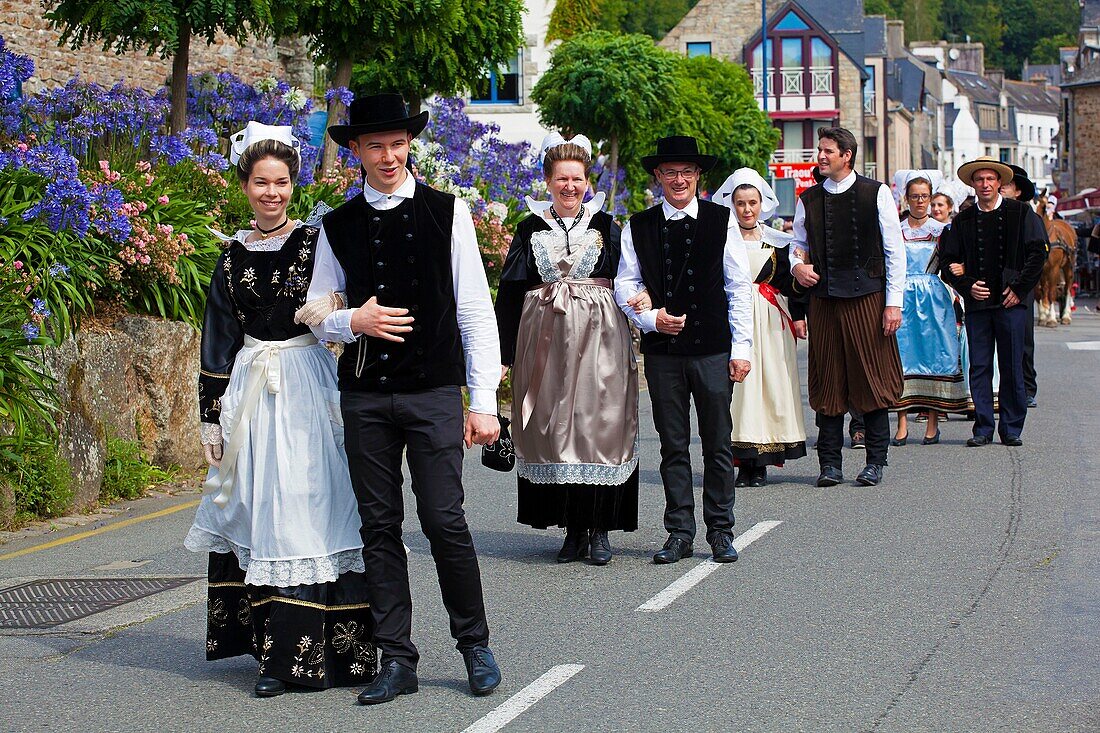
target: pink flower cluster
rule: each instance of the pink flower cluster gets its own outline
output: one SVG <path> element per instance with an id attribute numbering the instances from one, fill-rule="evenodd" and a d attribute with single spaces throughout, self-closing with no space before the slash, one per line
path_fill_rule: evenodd
<path id="1" fill-rule="evenodd" d="M 105 160 L 99 160 L 99 170 L 103 173 L 105 181 L 109 183 L 116 183 L 121 179 L 121 175 L 119 172 L 111 170 L 110 167 L 109 162 Z"/>

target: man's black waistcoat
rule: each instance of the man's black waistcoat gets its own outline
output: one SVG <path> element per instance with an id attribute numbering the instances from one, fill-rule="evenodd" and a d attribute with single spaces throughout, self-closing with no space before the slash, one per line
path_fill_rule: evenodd
<path id="1" fill-rule="evenodd" d="M 644 284 L 652 299 L 654 309 L 665 308 L 671 316 L 687 315 L 684 329 L 675 337 L 655 332 L 641 334 L 641 350 L 645 354 L 698 355 L 729 353 L 731 346 L 731 334 L 728 317 L 728 304 L 724 287 L 723 259 L 731 209 L 706 201 L 699 201 L 698 221 L 688 217 L 675 221 L 666 221 L 661 204 L 630 217 L 630 229 Z"/>
<path id="2" fill-rule="evenodd" d="M 855 183 L 845 192 L 838 194 L 828 193 L 820 183 L 800 194 L 806 214 L 806 228 L 811 261 L 821 279 L 810 292 L 819 297 L 848 298 L 858 297 L 885 290 L 885 256 L 878 216 L 877 196 L 882 183 L 857 175 Z"/>
<path id="3" fill-rule="evenodd" d="M 451 243 L 454 197 L 418 183 L 413 197 L 390 210 L 375 210 L 360 194 L 324 217 L 323 228 L 336 257 L 345 272 L 348 307 L 360 307 L 374 295 L 380 305 L 407 308 L 414 319 L 413 332 L 402 334 L 403 344 L 366 336 L 347 346 L 337 366 L 340 390 L 393 392 L 410 391 L 465 383 L 465 367 L 457 317 L 451 265 Z"/>

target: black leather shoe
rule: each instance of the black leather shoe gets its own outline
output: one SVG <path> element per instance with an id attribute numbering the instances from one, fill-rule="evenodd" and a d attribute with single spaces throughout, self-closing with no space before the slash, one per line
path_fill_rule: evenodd
<path id="1" fill-rule="evenodd" d="M 653 560 L 655 564 L 670 564 L 675 563 L 684 558 L 689 557 L 693 554 L 693 547 L 691 543 L 685 540 L 674 537 L 669 537 L 662 549 L 654 555 Z"/>
<path id="2" fill-rule="evenodd" d="M 844 480 L 842 472 L 839 468 L 830 466 L 823 466 L 816 483 L 816 487 L 829 487 L 836 486 Z"/>
<path id="3" fill-rule="evenodd" d="M 741 466 L 738 470 L 734 483 L 735 487 L 740 488 L 747 486 L 751 476 L 751 468 L 746 466 Z"/>
<path id="4" fill-rule="evenodd" d="M 989 445 L 992 442 L 990 437 L 983 435 L 975 435 L 966 441 L 966 445 L 969 447 L 977 447 Z"/>
<path id="5" fill-rule="evenodd" d="M 714 536 L 711 544 L 713 555 L 713 560 L 718 563 L 724 563 L 735 562 L 738 558 L 738 553 L 733 544 L 732 537 L 726 533 L 721 533 Z"/>
<path id="6" fill-rule="evenodd" d="M 908 434 L 900 438 L 896 437 L 892 438 L 889 445 L 896 447 L 905 446 L 907 443 Z"/>
<path id="7" fill-rule="evenodd" d="M 1006 436 L 1001 439 L 1002 444 L 1006 446 L 1022 446 L 1024 441 L 1018 436 Z"/>
<path id="8" fill-rule="evenodd" d="M 587 556 L 589 547 L 589 532 L 586 530 L 575 530 L 567 528 L 566 536 L 562 547 L 557 555 L 557 563 L 569 563 L 582 559 Z"/>
<path id="9" fill-rule="evenodd" d="M 610 562 L 613 556 L 606 531 L 592 530 L 590 540 L 590 550 L 589 555 L 591 564 L 599 566 L 603 566 Z"/>
<path id="10" fill-rule="evenodd" d="M 755 468 L 747 484 L 750 487 L 762 487 L 767 485 L 767 470 L 765 466 L 760 466 Z"/>
<path id="11" fill-rule="evenodd" d="M 930 437 L 926 435 L 922 440 L 922 445 L 931 445 L 938 444 L 940 441 L 941 433 L 938 427 L 934 435 Z"/>
<path id="12" fill-rule="evenodd" d="M 415 671 L 394 660 L 390 660 L 383 663 L 381 671 L 377 678 L 358 695 L 358 703 L 367 705 L 378 704 L 388 702 L 403 694 L 412 694 L 418 692 L 418 679 Z"/>
<path id="13" fill-rule="evenodd" d="M 257 679 L 255 686 L 255 692 L 258 697 L 273 697 L 281 695 L 286 692 L 286 684 L 281 680 L 274 678 L 260 675 Z"/>
<path id="14" fill-rule="evenodd" d="M 470 689 L 473 694 L 479 696 L 487 695 L 494 691 L 501 682 L 501 674 L 499 668 L 491 651 L 487 646 L 480 645 L 462 650 L 462 652 L 468 675 Z"/>
<path id="15" fill-rule="evenodd" d="M 872 486 L 877 485 L 881 482 L 883 475 L 883 466 L 876 464 L 867 464 L 863 470 L 858 474 L 856 480 L 857 484 L 864 486 Z"/>

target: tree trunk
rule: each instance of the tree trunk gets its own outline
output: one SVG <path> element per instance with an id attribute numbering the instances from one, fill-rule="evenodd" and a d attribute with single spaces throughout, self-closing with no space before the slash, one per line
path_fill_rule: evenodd
<path id="1" fill-rule="evenodd" d="M 330 84 L 331 88 L 346 87 L 350 84 L 353 68 L 353 58 L 345 57 L 338 60 Z M 335 164 L 339 145 L 326 135 L 321 168 L 322 174 L 332 168 Z M 346 108 L 337 96 L 329 102 L 327 125 L 329 127 L 340 124 L 340 118 Z"/>
<path id="2" fill-rule="evenodd" d="M 404 95 L 408 108 L 408 112 L 410 117 L 418 115 L 422 110 L 422 103 L 423 101 L 420 96 L 419 90 L 411 91 Z"/>
<path id="3" fill-rule="evenodd" d="M 615 208 L 615 199 L 617 191 L 617 181 L 619 150 L 619 143 L 617 134 L 613 133 L 611 136 L 611 147 L 608 170 L 611 176 L 611 181 L 610 192 L 608 197 L 607 208 L 608 212 L 613 212 Z"/>
<path id="4" fill-rule="evenodd" d="M 180 23 L 178 34 L 178 42 L 176 51 L 173 57 L 171 81 L 170 133 L 179 134 L 187 128 L 187 77 L 189 65 L 189 48 L 191 37 L 191 28 L 187 20 L 183 19 Z"/>

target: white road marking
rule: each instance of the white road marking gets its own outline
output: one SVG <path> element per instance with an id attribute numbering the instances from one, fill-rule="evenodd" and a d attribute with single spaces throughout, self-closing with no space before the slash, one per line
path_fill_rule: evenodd
<path id="1" fill-rule="evenodd" d="M 700 563 L 660 592 L 640 606 L 635 610 L 645 612 L 653 612 L 662 610 L 722 566 L 711 558 Z M 733 544 L 739 553 L 743 552 L 746 547 L 780 524 L 781 521 L 770 520 L 757 523 L 748 530 L 734 538 Z"/>
<path id="2" fill-rule="evenodd" d="M 555 689 L 563 684 L 583 669 L 585 665 L 575 664 L 563 664 L 552 668 L 483 717 L 464 730 L 462 733 L 496 733 Z"/>
<path id="3" fill-rule="evenodd" d="M 1100 341 L 1083 341 L 1079 342 L 1067 342 L 1066 347 L 1071 350 L 1100 351 Z"/>

